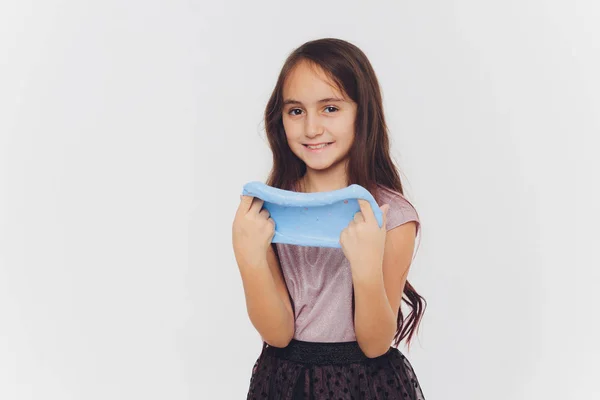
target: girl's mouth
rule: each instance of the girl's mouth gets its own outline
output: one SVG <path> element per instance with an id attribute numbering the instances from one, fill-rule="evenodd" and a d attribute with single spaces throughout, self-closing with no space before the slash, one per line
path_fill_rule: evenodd
<path id="1" fill-rule="evenodd" d="M 333 142 L 329 142 L 327 143 L 323 143 L 316 145 L 310 145 L 304 144 L 305 147 L 311 152 L 319 152 L 333 144 Z"/>

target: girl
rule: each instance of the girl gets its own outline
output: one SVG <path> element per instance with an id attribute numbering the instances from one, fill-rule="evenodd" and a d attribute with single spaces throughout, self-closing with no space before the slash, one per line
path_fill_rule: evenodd
<path id="1" fill-rule="evenodd" d="M 379 85 L 372 67 L 364 53 L 354 45 L 340 39 L 321 39 L 306 43 L 290 54 L 283 67 L 265 111 L 266 132 L 273 155 L 273 166 L 267 184 L 278 188 L 309 193 L 335 190 L 357 183 L 372 192 L 384 215 L 384 225 L 380 228 L 368 202 L 360 201 L 361 210 L 340 236 L 341 248 L 308 247 L 271 243 L 274 233 L 274 223 L 260 199 L 243 195 L 233 223 L 233 248 L 242 278 L 248 313 L 252 323 L 263 339 L 263 349 L 253 368 L 247 399 L 423 399 L 423 393 L 411 364 L 397 348 L 403 338 L 410 342 L 424 310 L 424 300 L 406 280 L 420 224 L 416 210 L 404 197 L 399 175 L 391 159 Z M 412 309 L 405 319 L 401 309 L 402 292 L 407 296 L 403 299 Z"/>

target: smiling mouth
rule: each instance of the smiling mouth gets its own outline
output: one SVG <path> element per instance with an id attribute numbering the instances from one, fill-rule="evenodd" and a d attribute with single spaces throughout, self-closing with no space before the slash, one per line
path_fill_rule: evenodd
<path id="1" fill-rule="evenodd" d="M 312 145 L 304 144 L 305 147 L 312 150 L 316 150 L 324 148 L 332 144 L 334 142 L 329 142 L 327 143 L 323 143 L 316 145 Z"/>

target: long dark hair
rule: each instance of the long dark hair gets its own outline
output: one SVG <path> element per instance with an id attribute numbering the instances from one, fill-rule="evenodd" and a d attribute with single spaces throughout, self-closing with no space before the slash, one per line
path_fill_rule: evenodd
<path id="1" fill-rule="evenodd" d="M 380 185 L 403 194 L 403 188 L 398 171 L 390 155 L 390 145 L 383 111 L 381 91 L 376 75 L 367 57 L 358 47 L 344 40 L 332 38 L 326 38 L 306 42 L 291 53 L 286 59 L 265 110 L 265 130 L 273 156 L 273 166 L 267 181 L 267 185 L 288 190 L 294 189 L 306 171 L 306 165 L 291 150 L 287 142 L 282 120 L 283 100 L 283 86 L 286 78 L 293 68 L 301 61 L 307 61 L 311 66 L 320 67 L 335 84 L 348 96 L 357 103 L 357 113 L 355 123 L 355 138 L 349 154 L 347 169 L 349 184 L 358 184 L 370 191 L 379 203 L 376 187 Z M 398 346 L 406 336 L 408 345 L 417 329 L 426 305 L 425 299 L 419 295 L 410 283 L 406 281 L 403 299 L 412 309 L 405 319 L 400 306 L 397 321 L 397 329 L 394 339 L 394 346 Z"/>

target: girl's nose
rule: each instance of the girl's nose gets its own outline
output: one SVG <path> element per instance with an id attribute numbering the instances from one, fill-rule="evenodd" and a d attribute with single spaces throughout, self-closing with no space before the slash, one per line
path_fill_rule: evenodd
<path id="1" fill-rule="evenodd" d="M 306 118 L 305 135 L 309 138 L 313 138 L 322 134 L 323 132 L 323 128 L 319 122 L 318 118 L 314 116 L 310 116 Z"/>
<path id="2" fill-rule="evenodd" d="M 310 130 L 306 132 L 306 137 L 311 138 L 313 138 L 321 135 L 324 132 L 321 130 Z"/>

